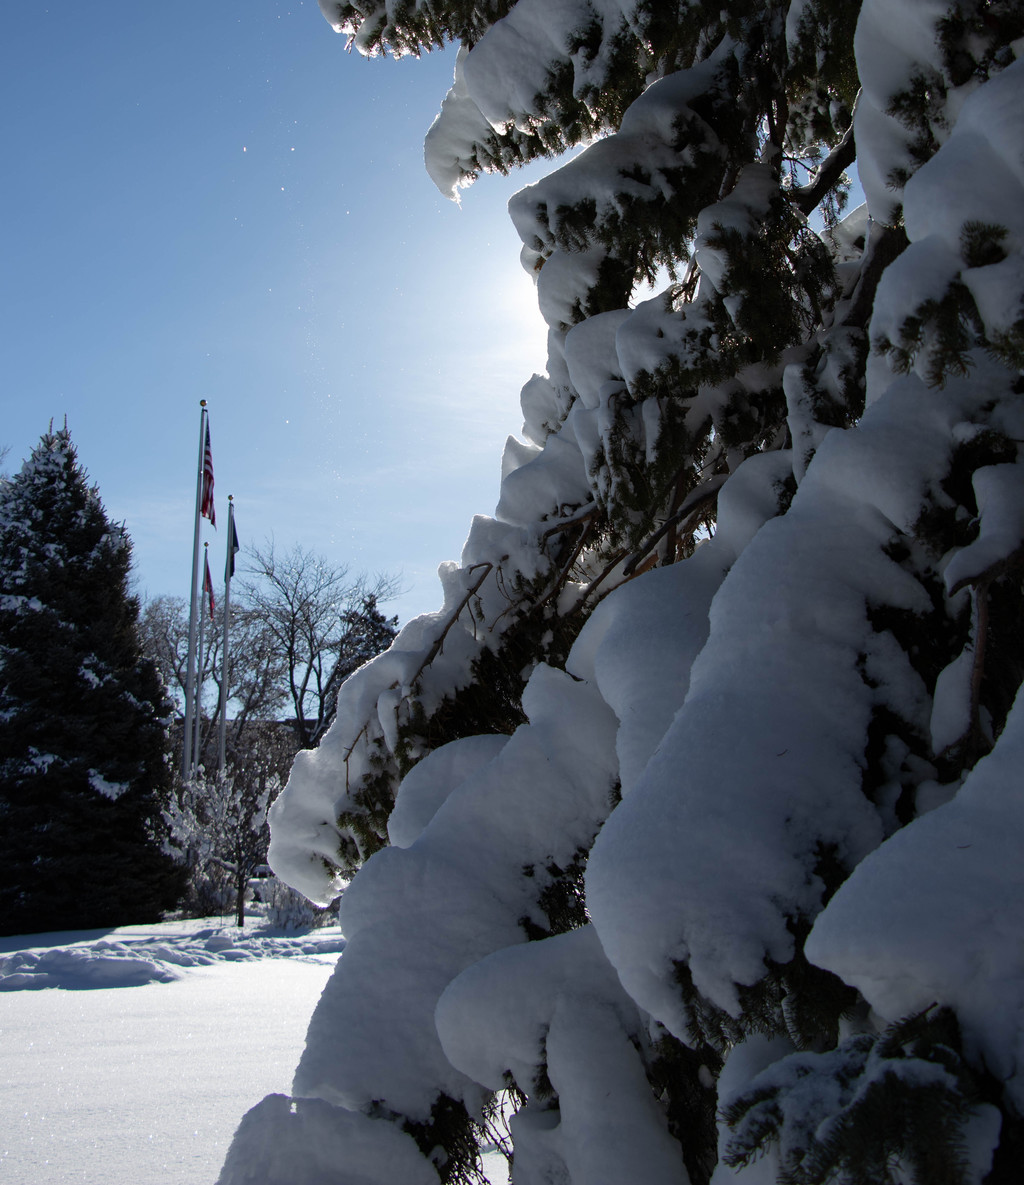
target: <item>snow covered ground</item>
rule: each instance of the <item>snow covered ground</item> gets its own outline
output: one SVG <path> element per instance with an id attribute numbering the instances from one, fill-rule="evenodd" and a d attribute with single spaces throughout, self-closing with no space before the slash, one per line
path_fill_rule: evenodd
<path id="1" fill-rule="evenodd" d="M 288 1092 L 310 1016 L 344 942 L 336 927 L 294 937 L 248 925 L 243 936 L 219 918 L 114 930 L 0 938 L 0 1181 L 5 1185 L 156 1185 L 213 1185 L 240 1116 L 269 1092 Z"/>

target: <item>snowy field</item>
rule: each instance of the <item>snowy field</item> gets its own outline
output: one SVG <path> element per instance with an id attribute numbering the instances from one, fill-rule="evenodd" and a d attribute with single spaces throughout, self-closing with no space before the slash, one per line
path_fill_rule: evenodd
<path id="1" fill-rule="evenodd" d="M 5 1185 L 157 1185 L 213 1185 L 240 1116 L 269 1092 L 288 1092 L 312 1012 L 344 941 L 335 927 L 296 937 L 247 926 L 243 938 L 227 920 L 210 919 L 115 930 L 0 938 L 0 1184 Z"/>

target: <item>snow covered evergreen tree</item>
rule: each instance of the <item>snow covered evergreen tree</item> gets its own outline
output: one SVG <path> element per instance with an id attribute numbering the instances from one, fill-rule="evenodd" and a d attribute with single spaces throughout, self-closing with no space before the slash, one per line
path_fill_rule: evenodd
<path id="1" fill-rule="evenodd" d="M 108 521 L 96 487 L 89 485 L 66 427 L 45 433 L 20 471 L 0 488 L 0 933 L 17 933 L 104 926 L 155 920 L 177 901 L 180 871 L 163 849 L 164 826 L 161 812 L 170 789 L 170 769 L 165 758 L 167 705 L 155 666 L 143 657 L 137 627 L 139 606 L 129 589 L 131 543 L 123 528 Z"/>
<path id="2" fill-rule="evenodd" d="M 475 518 L 460 563 L 442 565 L 443 609 L 406 625 L 390 649 L 342 687 L 336 723 L 317 751 L 301 754 L 271 817 L 274 870 L 314 899 L 328 901 L 362 864 L 340 907 L 349 946 L 315 1013 L 290 1098 L 269 1097 L 242 1121 L 221 1182 L 472 1182 L 494 1109 L 511 1117 L 515 1185 L 793 1185 L 1016 1182 L 1024 1169 L 1024 889 L 1019 771 L 1024 735 L 1024 588 L 1024 11 L 1016 0 L 732 0 L 525 0 L 485 5 L 453 0 L 320 0 L 326 17 L 363 52 L 417 53 L 453 38 L 462 42 L 454 85 L 427 137 L 427 168 L 443 191 L 574 143 L 586 149 L 509 204 L 550 330 L 547 371 L 523 387 L 523 439 L 509 439 L 495 516 Z M 867 203 L 844 217 L 845 171 L 856 161 Z"/>

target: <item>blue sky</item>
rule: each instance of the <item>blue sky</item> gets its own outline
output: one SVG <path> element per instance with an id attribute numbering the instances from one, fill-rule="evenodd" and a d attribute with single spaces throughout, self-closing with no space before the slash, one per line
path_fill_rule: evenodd
<path id="1" fill-rule="evenodd" d="M 481 180 L 456 207 L 436 193 L 422 166 L 422 139 L 451 81 L 454 52 L 395 62 L 348 55 L 312 0 L 199 0 L 171 6 L 120 0 L 82 7 L 25 0 L 0 4 L 0 103 L 5 181 L 1 191 L 0 342 L 3 357 L 0 436 L 14 470 L 53 419 L 66 417 L 81 458 L 113 519 L 124 520 L 134 541 L 138 587 L 145 594 L 188 594 L 200 398 L 208 399 L 220 523 L 233 493 L 242 545 L 273 536 L 279 549 L 300 543 L 358 571 L 399 573 L 408 591 L 388 608 L 403 619 L 440 606 L 437 563 L 458 557 L 472 516 L 494 510 L 504 438 L 520 428 L 519 387 L 544 365 L 544 330 L 505 205 L 512 192 L 547 169 Z M 223 569 L 223 533 L 205 527 L 215 573 Z"/>

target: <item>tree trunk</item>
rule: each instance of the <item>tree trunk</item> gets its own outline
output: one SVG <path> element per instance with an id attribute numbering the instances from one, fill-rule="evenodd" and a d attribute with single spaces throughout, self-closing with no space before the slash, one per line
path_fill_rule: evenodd
<path id="1" fill-rule="evenodd" d="M 245 919 L 245 892 L 247 885 L 247 877 L 240 870 L 236 877 L 236 907 L 235 911 L 236 921 L 236 926 L 240 928 L 244 927 Z"/>

